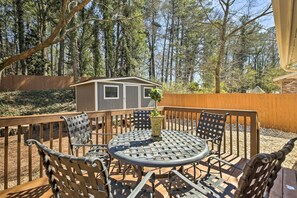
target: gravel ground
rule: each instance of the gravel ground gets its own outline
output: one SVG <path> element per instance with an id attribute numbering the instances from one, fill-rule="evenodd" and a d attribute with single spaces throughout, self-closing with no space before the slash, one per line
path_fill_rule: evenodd
<path id="1" fill-rule="evenodd" d="M 297 134 L 292 132 L 285 132 L 280 130 L 267 128 L 260 128 L 260 152 L 263 153 L 269 153 L 280 150 L 291 138 L 293 138 L 297 137 Z M 288 168 L 297 170 L 297 142 L 295 142 L 295 146 L 291 153 L 287 156 L 285 161 L 283 162 L 282 166 Z M 240 146 L 244 144 L 244 132 L 243 126 L 239 126 L 239 149 L 240 147 L 239 154 L 240 156 L 244 157 L 244 150 L 242 146 Z M 237 151 L 237 147 L 236 138 L 237 140 L 236 131 L 236 126 L 232 124 L 232 129 L 233 133 L 232 134 L 233 152 L 235 155 Z M 230 152 L 231 149 L 229 145 L 230 145 L 230 127 L 226 125 L 226 152 Z M 247 141 L 247 156 L 249 159 L 250 142 L 250 138 L 249 127 L 247 127 L 246 139 Z"/>

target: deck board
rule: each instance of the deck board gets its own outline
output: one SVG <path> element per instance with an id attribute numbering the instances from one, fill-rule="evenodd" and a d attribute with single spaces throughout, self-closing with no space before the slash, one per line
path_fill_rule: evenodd
<path id="1" fill-rule="evenodd" d="M 51 196 L 52 194 L 48 181 L 47 177 L 42 177 L 42 178 L 11 188 L 5 190 L 0 192 L 0 197 L 40 197 L 47 198 Z M 296 176 L 296 172 L 292 170 L 284 168 L 280 171 L 276 180 L 273 188 L 271 191 L 270 198 L 274 198 L 287 197 L 285 198 L 295 197 L 297 192 L 296 189 L 297 185 Z M 223 178 L 232 184 L 237 185 L 238 181 L 238 177 L 241 173 L 241 171 L 226 165 L 221 168 L 223 168 Z M 157 179 L 155 185 L 156 183 L 156 198 L 168 198 L 168 178 L 165 179 Z M 247 161 L 247 160 L 237 157 L 230 155 L 223 155 L 224 159 L 240 167 L 243 167 Z M 117 161 L 114 160 L 112 164 L 111 171 L 111 177 L 117 180 L 122 180 L 123 176 L 120 174 L 118 174 L 117 165 Z M 193 166 L 184 166 L 185 174 L 191 178 L 193 174 Z M 124 181 L 127 182 L 135 182 L 137 178 L 133 177 L 132 171 L 129 171 Z M 203 171 L 207 170 L 207 163 L 204 161 L 200 163 L 199 168 Z M 166 169 L 162 169 L 162 174 L 167 173 L 171 170 L 168 168 Z M 145 171 L 154 170 L 158 174 L 160 170 L 158 169 L 150 169 L 146 168 Z M 147 184 L 146 188 L 151 188 Z M 296 188 L 293 191 L 291 187 Z M 206 173 L 202 172 L 202 176 Z"/>

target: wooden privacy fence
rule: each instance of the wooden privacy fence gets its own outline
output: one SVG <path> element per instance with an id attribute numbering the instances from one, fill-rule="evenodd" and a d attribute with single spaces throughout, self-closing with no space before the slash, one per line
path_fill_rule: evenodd
<path id="1" fill-rule="evenodd" d="M 70 113 L 65 113 L 42 115 L 7 117 L 0 117 L 0 131 L 3 137 L 0 137 L 0 190 L 6 189 L 44 176 L 44 172 L 40 158 L 35 147 L 26 147 L 25 140 L 29 138 L 33 138 L 38 140 L 50 148 L 65 153 L 70 153 L 70 151 L 67 134 L 61 116 L 69 116 L 79 114 L 72 112 Z M 227 118 L 228 128 L 225 132 L 222 147 L 222 152 L 247 158 L 259 152 L 259 136 L 257 128 L 257 113 L 254 111 L 230 110 L 222 109 L 206 109 L 210 112 L 223 113 L 229 112 L 228 120 Z M 93 131 L 100 134 L 92 135 L 93 143 L 100 144 L 108 143 L 111 138 L 119 134 L 128 132 L 133 130 L 133 109 L 128 110 L 86 112 L 91 120 L 91 127 Z M 159 109 L 164 116 L 163 128 L 181 131 L 190 131 L 191 134 L 195 128 L 202 109 L 196 108 L 167 107 L 159 107 Z M 242 129 L 239 126 L 239 120 L 241 117 L 244 121 Z M 75 155 L 82 155 L 86 152 L 84 148 Z M 236 122 L 232 126 L 231 122 L 235 117 Z M 9 133 L 14 130 L 14 134 Z"/>
<path id="2" fill-rule="evenodd" d="M 258 117 L 261 127 L 278 129 L 280 130 L 297 133 L 297 94 L 173 94 L 165 93 L 163 101 L 162 99 L 161 105 L 166 106 L 192 107 L 201 108 L 233 109 L 242 110 L 247 109 L 254 110 L 258 113 Z"/>
<path id="3" fill-rule="evenodd" d="M 74 77 L 70 76 L 36 76 L 14 75 L 8 75 L 10 76 L 5 76 L 1 78 L 0 87 L 0 91 L 13 91 L 17 90 L 21 91 L 38 90 L 59 89 L 63 89 L 71 87 L 69 86 L 73 84 L 74 84 Z M 89 78 L 83 77 L 79 80 L 84 81 L 82 80 L 86 80 Z"/>

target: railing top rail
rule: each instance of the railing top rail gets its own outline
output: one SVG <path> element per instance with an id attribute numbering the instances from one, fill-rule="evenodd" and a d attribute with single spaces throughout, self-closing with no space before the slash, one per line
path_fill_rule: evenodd
<path id="1" fill-rule="evenodd" d="M 70 116 L 79 114 L 81 112 L 65 112 L 61 113 L 49 114 L 36 115 L 22 116 L 4 117 L 0 117 L 0 127 L 13 126 L 19 125 L 36 124 L 62 121 L 60 117 L 63 116 Z M 216 113 L 223 113 L 227 112 L 231 114 L 231 115 L 248 116 L 252 116 L 258 113 L 254 110 L 244 110 L 224 109 L 206 108 L 184 107 L 168 106 L 164 106 L 166 107 L 158 107 L 159 111 L 168 110 L 178 111 L 195 112 L 200 112 L 203 110 Z M 115 109 L 117 110 L 99 111 L 88 111 L 87 113 L 90 118 L 102 117 L 106 115 L 106 112 L 111 112 L 112 117 L 113 116 L 127 114 L 133 114 L 134 109 L 129 109 L 125 110 L 119 109 Z M 153 109 L 151 108 L 145 108 L 148 109 Z"/>
<path id="2" fill-rule="evenodd" d="M 48 114 L 34 115 L 22 116 L 18 116 L 0 117 L 0 127 L 13 126 L 21 125 L 34 124 L 46 123 L 64 121 L 59 117 L 64 116 L 70 116 L 78 114 L 82 112 L 64 112 L 62 113 Z M 130 109 L 124 110 L 120 109 L 117 109 L 113 110 L 93 111 L 86 111 L 90 119 L 91 118 L 102 117 L 106 115 L 106 112 L 111 112 L 111 116 L 126 114 L 133 114 L 134 109 Z M 162 111 L 164 107 L 160 107 L 159 110 Z M 144 109 L 153 109 L 151 108 L 141 108 Z"/>
<path id="3" fill-rule="evenodd" d="M 188 107 L 170 106 L 164 106 L 164 110 L 182 111 L 193 112 L 200 112 L 204 110 L 210 112 L 219 113 L 223 113 L 227 112 L 233 115 L 246 115 L 250 116 L 252 114 L 257 114 L 257 111 L 253 110 L 249 110 L 231 109 L 226 109 L 210 108 L 206 108 Z"/>

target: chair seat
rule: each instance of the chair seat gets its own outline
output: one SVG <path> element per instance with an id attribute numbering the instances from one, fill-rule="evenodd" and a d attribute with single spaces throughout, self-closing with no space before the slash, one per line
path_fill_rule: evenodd
<path id="1" fill-rule="evenodd" d="M 108 159 L 109 157 L 109 153 L 108 155 L 107 151 L 102 151 L 102 147 L 98 146 L 94 146 L 89 150 L 88 151 L 85 156 L 88 157 L 98 157 L 102 159 Z"/>
<path id="2" fill-rule="evenodd" d="M 112 191 L 111 191 L 114 198 L 126 198 L 130 195 L 133 190 L 133 184 L 131 183 L 124 184 L 123 182 L 117 181 L 114 179 L 110 178 L 111 183 L 111 187 Z M 142 198 L 146 198 L 153 197 L 153 193 L 144 189 L 142 189 L 140 193 L 136 197 Z"/>
<path id="3" fill-rule="evenodd" d="M 196 183 L 191 182 L 189 179 L 186 185 L 183 179 L 177 177 L 173 180 L 177 183 L 174 183 L 175 187 L 170 194 L 174 197 L 181 198 L 193 198 L 202 197 L 213 198 L 230 197 L 234 197 L 235 190 L 236 188 L 234 185 L 227 182 L 225 180 L 214 175 L 210 175 L 207 177 L 205 177 L 200 180 Z"/>

